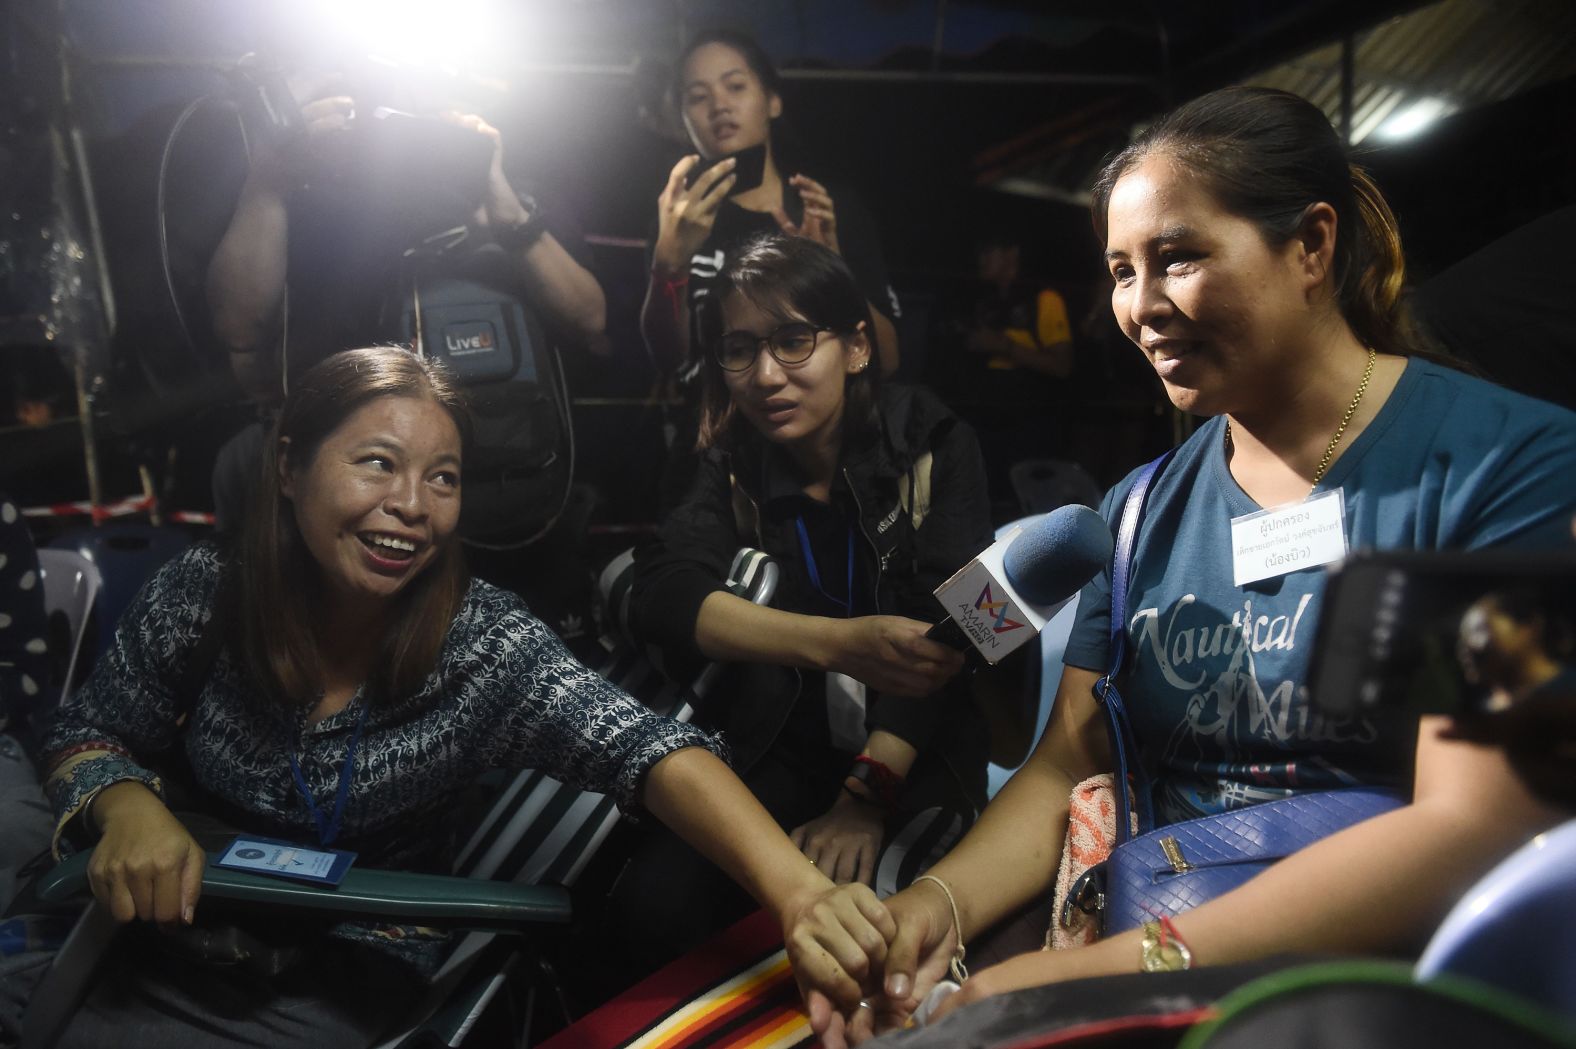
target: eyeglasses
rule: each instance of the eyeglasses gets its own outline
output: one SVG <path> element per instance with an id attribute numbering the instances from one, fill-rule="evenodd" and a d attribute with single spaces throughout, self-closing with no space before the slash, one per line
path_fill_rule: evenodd
<path id="1" fill-rule="evenodd" d="M 761 345 L 765 344 L 774 359 L 784 365 L 797 365 L 807 361 L 816 349 L 819 334 L 832 329 L 803 322 L 791 322 L 780 325 L 763 338 L 742 330 L 725 333 L 716 345 L 714 356 L 718 363 L 727 372 L 745 372 L 756 363 Z"/>

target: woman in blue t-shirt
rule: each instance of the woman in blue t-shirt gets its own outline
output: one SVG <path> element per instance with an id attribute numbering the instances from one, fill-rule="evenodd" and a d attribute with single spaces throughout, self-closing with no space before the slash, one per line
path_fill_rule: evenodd
<path id="1" fill-rule="evenodd" d="M 1196 964 L 1220 964 L 1290 952 L 1400 951 L 1421 941 L 1456 896 L 1497 859 L 1556 818 L 1527 793 L 1500 752 L 1444 738 L 1438 717 L 1412 727 L 1356 717 L 1341 722 L 1317 716 L 1307 704 L 1307 667 L 1324 581 L 1322 563 L 1241 533 L 1246 515 L 1296 503 L 1305 529 L 1334 529 L 1350 548 L 1444 549 L 1510 545 L 1568 547 L 1576 493 L 1576 416 L 1418 358 L 1398 305 L 1404 269 L 1394 215 L 1315 106 L 1282 91 L 1235 87 L 1201 97 L 1164 118 L 1108 164 L 1095 187 L 1094 215 L 1112 278 L 1116 321 L 1154 367 L 1176 407 L 1207 418 L 1155 480 L 1141 525 L 1128 592 L 1126 695 L 1142 756 L 1155 775 L 1156 822 L 1166 823 L 1332 785 L 1405 781 L 1414 745 L 1411 804 L 1333 835 L 1174 921 Z M 964 839 L 925 879 L 885 902 L 897 930 L 883 960 L 884 998 L 840 1014 L 821 1005 L 812 1011 L 830 1046 L 907 1015 L 944 970 L 956 944 L 1051 893 L 1063 847 L 1071 788 L 1113 765 L 1092 687 L 1105 668 L 1111 602 L 1109 572 L 1084 590 L 1050 722 L 1036 750 Z M 979 971 L 937 1011 L 1029 985 L 1140 970 L 1142 933 L 1133 930 L 1078 949 L 1025 953 Z M 1115 524 L 1132 477 L 1108 494 L 1103 513 Z"/>

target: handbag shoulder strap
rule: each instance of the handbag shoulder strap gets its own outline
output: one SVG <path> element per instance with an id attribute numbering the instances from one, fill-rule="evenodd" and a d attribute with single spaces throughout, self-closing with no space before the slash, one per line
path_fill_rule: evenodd
<path id="1" fill-rule="evenodd" d="M 1149 787 L 1137 760 L 1136 742 L 1123 700 L 1114 682 L 1125 661 L 1127 642 L 1127 600 L 1131 566 L 1140 521 L 1151 485 L 1176 450 L 1172 448 L 1149 463 L 1140 471 L 1125 500 L 1114 549 L 1112 574 L 1109 659 L 1107 672 L 1094 685 L 1095 697 L 1105 712 L 1112 755 L 1115 762 L 1117 813 L 1116 841 L 1119 845 L 1131 837 L 1131 813 L 1127 787 L 1130 783 L 1138 805 L 1140 833 L 1154 826 Z"/>

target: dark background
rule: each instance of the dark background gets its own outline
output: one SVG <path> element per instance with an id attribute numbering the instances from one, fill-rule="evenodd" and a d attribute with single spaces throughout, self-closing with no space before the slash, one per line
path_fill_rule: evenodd
<path id="1" fill-rule="evenodd" d="M 1391 88 L 1458 97 L 1464 108 L 1416 137 L 1389 145 L 1372 136 L 1359 149 L 1398 212 L 1417 283 L 1531 219 L 1576 201 L 1576 148 L 1567 128 L 1576 94 L 1573 6 L 1558 2 L 1178 1 L 1162 4 L 916 0 L 477 3 L 446 4 L 459 46 L 414 59 L 452 69 L 411 75 L 502 128 L 511 165 L 549 183 L 585 228 L 608 299 L 609 356 L 567 355 L 582 477 L 594 486 L 591 521 L 601 533 L 649 525 L 662 416 L 654 375 L 634 325 L 645 282 L 643 240 L 651 229 L 654 199 L 669 167 L 687 148 L 643 126 L 635 114 L 650 82 L 694 28 L 722 23 L 755 33 L 784 71 L 785 118 L 794 148 L 784 167 L 851 185 L 875 217 L 905 313 L 901 328 L 906 375 L 923 378 L 934 306 L 971 279 L 976 238 L 1003 229 L 1023 239 L 1025 269 L 1062 290 L 1079 331 L 1077 393 L 1054 411 L 1070 457 L 1107 485 L 1182 427 L 1159 403 L 1156 385 L 1101 311 L 1107 288 L 1082 196 L 1100 162 L 1148 117 L 1199 92 L 1285 68 L 1326 86 L 1339 79 L 1338 44 L 1355 46 L 1354 100 Z M 219 360 L 185 344 L 171 308 L 158 253 L 157 170 L 175 117 L 196 96 L 231 92 L 227 68 L 245 51 L 354 52 L 415 4 L 168 0 L 21 0 L 7 16 L 6 164 L 12 173 L 37 143 L 44 111 L 66 112 L 82 138 L 105 245 L 79 263 L 87 304 L 101 255 L 118 308 L 114 334 L 102 343 L 65 332 L 42 351 L 0 325 L 8 384 L 54 385 L 60 421 L 39 429 L 0 427 L 0 485 L 25 504 L 86 497 L 80 434 L 62 346 L 91 343 L 85 374 L 101 377 L 94 413 L 107 497 L 137 493 L 141 463 L 171 508 L 206 510 L 212 453 L 245 418 Z M 10 249 L 0 271 L 11 317 L 54 308 L 28 300 L 26 218 L 5 228 Z M 1376 54 L 1379 30 L 1413 14 L 1428 23 L 1385 55 Z M 234 158 L 185 177 L 234 177 Z M 166 202 L 170 214 L 190 218 L 178 192 Z"/>

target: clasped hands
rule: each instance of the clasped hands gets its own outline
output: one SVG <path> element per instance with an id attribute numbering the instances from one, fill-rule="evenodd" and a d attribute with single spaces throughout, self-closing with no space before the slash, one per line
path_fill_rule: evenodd
<path id="1" fill-rule="evenodd" d="M 786 936 L 788 951 L 812 1026 L 825 1049 L 841 1049 L 885 1032 L 910 1026 L 912 1015 L 939 980 L 945 978 L 957 939 L 945 896 L 921 882 L 881 902 L 867 885 L 855 883 L 837 887 L 796 917 Z M 974 996 L 972 980 L 968 990 L 951 996 L 943 1005 L 953 1007 Z"/>
<path id="2" fill-rule="evenodd" d="M 939 982 L 948 978 L 957 943 L 957 933 L 947 896 L 933 881 L 923 879 L 882 902 L 865 885 L 845 885 L 824 896 L 816 908 L 788 927 L 788 948 L 812 1027 L 824 1049 L 844 1049 L 886 1032 L 915 1026 L 914 1014 Z M 1136 945 L 1119 937 L 1092 947 L 1059 951 L 1028 951 L 969 974 L 960 989 L 934 1004 L 924 1022 L 932 1025 L 957 1009 L 1000 994 L 1075 978 L 1125 971 L 1120 965 Z M 872 931 L 828 933 L 827 924 L 834 916 L 858 913 Z M 842 968 L 831 968 L 817 952 L 825 942 L 838 945 L 834 956 Z M 1091 954 L 1110 948 L 1106 956 L 1096 961 Z"/>

